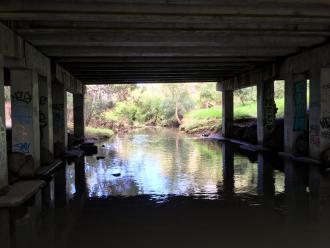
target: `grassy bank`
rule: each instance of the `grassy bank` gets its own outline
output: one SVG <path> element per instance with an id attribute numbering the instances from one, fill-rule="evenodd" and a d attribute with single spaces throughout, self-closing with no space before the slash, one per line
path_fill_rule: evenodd
<path id="1" fill-rule="evenodd" d="M 207 131 L 215 132 L 219 130 L 221 125 L 221 114 L 222 116 L 221 106 L 211 108 L 194 110 L 189 112 L 184 115 L 183 122 L 180 128 L 188 133 L 195 133 Z M 257 107 L 256 102 L 244 105 L 239 105 L 234 107 L 234 119 L 251 118 L 257 118 Z M 278 109 L 277 118 L 282 118 L 284 115 L 284 99 L 276 99 L 275 101 Z"/>
<path id="2" fill-rule="evenodd" d="M 114 132 L 110 129 L 104 128 L 100 128 L 86 127 L 85 132 L 85 136 L 89 138 L 96 138 L 100 139 L 111 138 L 114 134 Z"/>

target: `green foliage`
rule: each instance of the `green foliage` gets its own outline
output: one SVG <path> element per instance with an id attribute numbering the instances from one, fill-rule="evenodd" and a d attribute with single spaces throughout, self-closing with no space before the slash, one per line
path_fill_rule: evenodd
<path id="1" fill-rule="evenodd" d="M 250 87 L 239 89 L 240 90 L 235 90 L 234 93 L 235 98 L 239 100 L 239 102 L 238 104 L 236 100 L 235 103 L 235 105 L 247 105 L 247 104 L 255 102 L 257 97 L 256 86 L 252 86 L 254 87 Z"/>
<path id="2" fill-rule="evenodd" d="M 186 114 L 185 117 L 185 118 L 198 119 L 213 119 L 217 118 L 220 119 L 221 115 L 221 106 L 217 106 L 215 107 L 203 109 L 197 109 Z"/>
<path id="3" fill-rule="evenodd" d="M 114 133 L 111 129 L 101 128 L 86 127 L 85 131 L 85 135 L 88 137 L 92 137 L 107 138 L 111 138 L 114 134 Z"/>

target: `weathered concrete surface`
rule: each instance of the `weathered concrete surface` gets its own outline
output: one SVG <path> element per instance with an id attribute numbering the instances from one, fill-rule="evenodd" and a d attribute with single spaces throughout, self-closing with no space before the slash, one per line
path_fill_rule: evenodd
<path id="1" fill-rule="evenodd" d="M 234 104 L 233 99 L 233 91 L 231 90 L 226 90 L 222 91 L 222 135 L 225 137 L 230 137 L 232 129 L 233 123 L 233 114 L 234 116 L 233 109 Z"/>
<path id="2" fill-rule="evenodd" d="M 257 124 L 257 128 L 258 142 L 260 145 L 264 145 L 266 140 L 275 129 L 275 124 L 276 106 L 274 100 L 274 80 L 263 82 L 259 82 L 257 85 L 257 113 L 258 117 Z"/>
<path id="3" fill-rule="evenodd" d="M 5 107 L 4 94 L 4 70 L 3 61 L 3 57 L 0 53 L 0 145 L 1 143 L 0 150 L 0 190 L 8 185 L 8 178 L 7 157 L 7 149 L 5 121 L 5 110 L 4 105 Z"/>
<path id="4" fill-rule="evenodd" d="M 34 70 L 13 69 L 11 71 L 12 115 L 12 150 L 15 152 L 20 152 L 31 155 L 33 156 L 35 163 L 35 170 L 40 166 L 40 137 L 39 114 L 39 99 L 38 78 L 38 74 Z"/>
<path id="5" fill-rule="evenodd" d="M 10 27 L 36 47 L 62 65 L 74 76 L 85 83 L 122 82 L 135 82 L 140 80 L 145 82 L 164 81 L 170 82 L 195 81 L 217 81 L 230 79 L 267 63 L 271 63 L 281 58 L 300 52 L 305 49 L 325 42 L 330 35 L 328 24 L 329 3 L 324 0 L 305 1 L 275 0 L 252 2 L 237 0 L 229 2 L 225 0 L 191 1 L 174 0 L 170 1 L 147 1 L 135 0 L 122 2 L 114 1 L 61 1 L 39 0 L 28 3 L 17 0 L 0 3 L 0 19 L 8 23 Z M 123 68 L 117 68 L 116 64 L 123 64 Z M 181 59 L 182 65 L 175 64 Z M 169 63 L 164 66 L 164 59 Z"/>
<path id="6" fill-rule="evenodd" d="M 330 68 L 322 68 L 321 72 L 320 91 L 320 151 L 325 151 L 325 150 L 330 148 Z"/>
<path id="7" fill-rule="evenodd" d="M 53 121 L 52 100 L 52 94 L 51 90 L 52 88 L 51 84 L 51 80 L 48 80 L 48 78 L 41 76 L 38 77 L 39 87 L 39 112 L 40 130 L 41 148 L 44 152 L 48 151 L 49 153 L 53 153 Z M 42 164 L 45 161 L 41 161 Z"/>
<path id="8" fill-rule="evenodd" d="M 74 121 L 74 136 L 77 138 L 84 138 L 85 134 L 85 123 L 84 98 L 84 94 L 73 94 L 73 101 Z"/>
<path id="9" fill-rule="evenodd" d="M 298 136 L 302 135 L 308 131 L 307 122 L 308 124 L 308 118 L 306 113 L 307 109 L 307 105 L 306 80 L 305 75 L 291 75 L 285 82 L 285 114 L 284 118 L 285 122 L 284 128 L 285 128 L 284 136 L 285 134 L 284 141 L 285 141 L 284 146 L 285 152 L 294 153 L 298 152 L 297 141 Z"/>
<path id="10" fill-rule="evenodd" d="M 54 157 L 57 158 L 64 153 L 67 147 L 68 142 L 67 133 L 67 95 L 64 89 L 64 85 L 57 82 L 53 82 L 52 87 L 53 117 L 54 143 Z"/>
<path id="11" fill-rule="evenodd" d="M 22 204 L 37 193 L 45 184 L 45 182 L 41 180 L 35 180 L 33 181 L 23 181 L 15 183 L 10 189 L 8 193 L 4 196 L 0 196 L 0 208 L 5 208 L 16 207 Z"/>

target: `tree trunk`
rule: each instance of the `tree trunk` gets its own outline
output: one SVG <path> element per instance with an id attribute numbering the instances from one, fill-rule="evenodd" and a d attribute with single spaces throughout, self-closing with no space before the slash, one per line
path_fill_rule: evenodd
<path id="1" fill-rule="evenodd" d="M 178 123 L 180 126 L 182 123 L 182 122 L 179 117 L 178 112 L 178 102 L 176 102 L 175 112 L 175 116 Z"/>

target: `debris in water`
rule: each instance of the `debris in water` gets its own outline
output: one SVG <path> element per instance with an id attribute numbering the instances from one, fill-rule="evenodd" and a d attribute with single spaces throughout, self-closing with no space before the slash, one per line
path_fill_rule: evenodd
<path id="1" fill-rule="evenodd" d="M 120 173 L 116 173 L 112 174 L 113 176 L 118 177 L 122 174 Z"/>
<path id="2" fill-rule="evenodd" d="M 98 160 L 105 159 L 105 157 L 103 156 L 97 156 L 96 159 Z"/>

